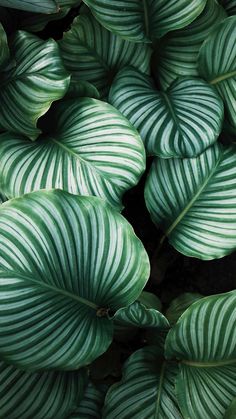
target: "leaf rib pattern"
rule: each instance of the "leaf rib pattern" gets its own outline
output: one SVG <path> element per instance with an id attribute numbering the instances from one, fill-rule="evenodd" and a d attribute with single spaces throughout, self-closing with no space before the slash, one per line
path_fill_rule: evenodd
<path id="1" fill-rule="evenodd" d="M 145 168 L 145 151 L 141 140 L 137 132 L 130 124 L 115 108 L 98 100 L 81 97 L 79 101 L 75 100 L 59 104 L 50 115 L 48 125 L 51 124 L 52 133 L 40 137 L 36 142 L 32 142 L 25 138 L 16 135 L 8 134 L 1 135 L 0 152 L 2 158 L 0 164 L 0 180 L 1 190 L 9 197 L 15 197 L 35 190 L 57 188 L 64 189 L 74 194 L 99 196 L 107 200 L 110 204 L 119 209 L 121 208 L 121 199 L 124 192 L 137 183 Z"/>
<path id="2" fill-rule="evenodd" d="M 103 97 L 107 95 L 110 85 L 115 74 L 124 66 L 131 65 L 137 68 L 142 72 L 149 73 L 151 50 L 148 46 L 144 44 L 136 45 L 132 42 L 126 41 L 108 31 L 99 24 L 91 14 L 81 15 L 75 19 L 69 31 L 65 33 L 63 39 L 59 43 L 65 66 L 72 75 L 72 82 L 87 81 L 95 85 Z"/>
<path id="3" fill-rule="evenodd" d="M 58 7 L 56 1 L 50 0 L 0 0 L 0 6 L 2 6 L 17 9 L 34 12 L 43 13 L 54 13 L 58 11 Z"/>
<path id="4" fill-rule="evenodd" d="M 98 317 L 96 308 L 104 308 L 114 310 L 132 303 L 139 295 L 146 282 L 149 272 L 148 258 L 141 243 L 134 234 L 132 228 L 121 215 L 100 199 L 92 197 L 78 197 L 59 190 L 35 192 L 7 202 L 0 207 L 0 351 L 2 359 L 23 368 L 46 369 L 76 369 L 87 364 L 106 350 L 112 339 L 112 322 L 105 317 Z"/>
<path id="5" fill-rule="evenodd" d="M 115 314 L 112 319 L 116 322 L 126 325 L 130 326 L 137 327 L 164 329 L 168 329 L 169 325 L 168 321 L 162 313 L 155 309 L 145 307 L 145 305 L 137 301 L 127 307 L 119 309 Z"/>
<path id="6" fill-rule="evenodd" d="M 105 395 L 103 391 L 98 388 L 91 382 L 90 381 L 85 391 L 83 398 L 80 402 L 78 408 L 70 415 L 69 415 L 68 419 L 101 419 L 101 412 L 103 407 L 104 399 Z"/>
<path id="7" fill-rule="evenodd" d="M 146 184 L 145 193 L 146 204 L 155 224 L 163 229 L 170 242 L 177 250 L 186 255 L 208 260 L 209 259 L 220 258 L 236 249 L 236 217 L 235 213 L 236 203 L 236 147 L 224 147 L 217 144 L 208 149 L 198 157 L 190 159 L 174 159 L 168 160 L 156 159 L 153 164 Z"/>
<path id="8" fill-rule="evenodd" d="M 7 37 L 3 27 L 1 23 L 0 24 L 0 68 L 5 66 L 9 58 L 9 50 L 8 46 Z"/>
<path id="9" fill-rule="evenodd" d="M 114 81 L 109 96 L 109 100 L 135 127 L 140 133 L 145 145 L 148 154 L 159 156 L 163 158 L 178 157 L 192 157 L 198 155 L 215 142 L 220 134 L 223 120 L 223 104 L 219 96 L 215 93 L 214 89 L 202 80 L 194 79 L 180 79 L 173 83 L 169 89 L 165 92 L 157 91 L 151 79 L 147 76 L 131 68 L 125 68 L 119 72 Z"/>
<path id="10" fill-rule="evenodd" d="M 89 6 L 97 20 L 105 27 L 109 30 L 117 34 L 123 38 L 135 42 L 149 42 L 153 39 L 162 37 L 166 33 L 186 26 L 195 19 L 202 11 L 206 4 L 206 0 L 183 0 L 179 3 L 174 0 L 144 0 L 109 0 L 109 2 L 102 0 L 84 0 L 84 3 Z"/>

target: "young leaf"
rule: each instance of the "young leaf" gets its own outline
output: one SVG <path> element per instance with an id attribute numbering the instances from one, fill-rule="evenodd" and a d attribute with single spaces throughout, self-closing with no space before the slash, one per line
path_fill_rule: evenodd
<path id="1" fill-rule="evenodd" d="M 40 13 L 54 13 L 58 11 L 58 5 L 56 1 L 50 0 L 0 0 L 0 6 L 23 10 Z"/>
<path id="2" fill-rule="evenodd" d="M 92 362 L 96 358 L 108 349 L 112 339 L 113 327 L 107 316 L 109 308 L 113 311 L 130 304 L 137 299 L 148 278 L 149 272 L 149 264 L 148 257 L 141 242 L 135 235 L 132 228 L 124 218 L 104 201 L 94 197 L 79 197 L 60 190 L 54 191 L 38 191 L 7 202 L 0 206 L 0 332 L 0 353 L 3 359 L 24 369 L 77 369 Z"/>
<path id="3" fill-rule="evenodd" d="M 217 91 L 223 100 L 225 105 L 226 115 L 231 125 L 236 129 L 236 45 L 235 38 L 236 16 L 232 16 L 215 26 L 203 44 L 200 50 L 198 60 L 198 66 L 199 74 L 209 83 L 216 88 Z"/>
<path id="4" fill-rule="evenodd" d="M 96 387 L 92 382 L 89 382 L 84 394 L 83 398 L 80 402 L 78 408 L 75 409 L 73 413 L 68 416 L 68 419 L 102 419 L 102 410 L 104 401 L 105 393 L 101 389 Z"/>
<path id="5" fill-rule="evenodd" d="M 167 364 L 161 357 L 160 351 L 156 346 L 151 346 L 136 351 L 128 360 L 125 364 L 124 368 L 122 381 L 112 386 L 108 391 L 105 401 L 103 416 L 104 419 L 138 419 L 142 418 L 177 419 L 182 418 L 178 408 L 175 393 L 175 379 L 178 371 L 178 367 L 176 363 Z"/>
<path id="6" fill-rule="evenodd" d="M 3 362 L 0 362 L 0 406 L 1 418 L 22 419 L 30 419 L 34 418 L 41 419 L 58 417 L 59 412 L 61 418 L 64 418 L 82 398 L 85 388 L 87 380 L 86 371 L 82 369 L 74 372 L 28 372 L 20 370 Z"/>
<path id="7" fill-rule="evenodd" d="M 236 291 L 227 293 L 203 298 L 193 304 L 186 310 L 177 323 L 169 332 L 166 339 L 166 355 L 167 359 L 174 358 L 181 360 L 180 367 L 180 372 L 176 380 L 176 389 L 178 402 L 184 418 L 201 419 L 199 418 L 213 419 L 221 419 L 236 393 L 236 313 L 235 309 L 236 299 Z"/>
<path id="8" fill-rule="evenodd" d="M 64 96 L 69 85 L 70 78 L 64 68 L 60 56 L 58 47 L 55 41 L 51 40 L 45 42 L 34 35 L 19 30 L 16 34 L 11 45 L 11 51 L 16 64 L 11 70 L 7 70 L 1 74 L 0 88 L 0 125 L 8 131 L 23 134 L 34 141 L 41 132 L 37 127 L 38 118 L 47 112 L 53 101 L 59 99 Z"/>
<path id="9" fill-rule="evenodd" d="M 149 66 L 151 50 L 147 45 L 141 44 L 137 46 L 131 42 L 125 41 L 119 37 L 111 33 L 101 26 L 90 14 L 82 15 L 75 19 L 71 27 L 71 30 L 65 33 L 62 41 L 59 43 L 65 66 L 72 75 L 72 82 L 84 80 L 94 84 L 101 94 L 101 96 L 106 96 L 109 90 L 110 85 L 116 73 L 125 66 L 131 65 L 138 69 L 142 72 L 149 73 Z"/>
<path id="10" fill-rule="evenodd" d="M 154 56 L 153 63 L 154 73 L 161 85 L 162 89 L 166 90 L 176 78 L 185 76 L 188 77 L 192 77 L 199 76 L 197 68 L 197 59 L 200 47 L 215 24 L 222 21 L 227 15 L 222 6 L 220 6 L 216 0 L 208 0 L 204 9 L 200 16 L 189 25 L 183 29 L 168 33 L 166 36 L 161 39 Z"/>
<path id="11" fill-rule="evenodd" d="M 21 136 L 8 133 L 1 135 L 0 148 L 0 189 L 9 197 L 15 197 L 34 190 L 56 188 L 64 189 L 74 194 L 89 195 L 97 195 L 107 200 L 116 208 L 121 209 L 121 199 L 124 192 L 137 183 L 145 167 L 145 154 L 142 142 L 137 132 L 123 116 L 113 107 L 103 102 L 89 98 L 79 98 L 79 100 L 65 101 L 56 106 L 45 123 L 47 132 L 34 143 Z"/>
<path id="12" fill-rule="evenodd" d="M 180 79 L 174 82 L 166 92 L 157 91 L 151 79 L 147 76 L 131 68 L 126 68 L 120 71 L 114 81 L 109 96 L 109 102 L 122 112 L 139 131 L 149 155 L 156 155 L 163 158 L 178 157 L 192 157 L 198 155 L 216 141 L 220 133 L 223 120 L 223 104 L 219 96 L 215 93 L 214 89 L 202 80 L 194 79 Z"/>
<path id="13" fill-rule="evenodd" d="M 236 249 L 236 147 L 224 147 L 217 144 L 208 149 L 198 157 L 190 159 L 156 159 L 152 165 L 145 189 L 145 201 L 154 223 L 163 229 L 171 244 L 180 252 L 186 255 L 206 260 L 223 257 Z"/>
<path id="14" fill-rule="evenodd" d="M 0 68 L 5 66 L 9 58 L 9 50 L 8 46 L 7 37 L 3 27 L 0 22 Z"/>
<path id="15" fill-rule="evenodd" d="M 188 307 L 196 301 L 204 297 L 200 294 L 187 292 L 180 295 L 173 300 L 167 310 L 165 314 L 166 318 L 167 318 L 171 325 L 174 325 L 182 314 L 183 314 Z"/>
<path id="16" fill-rule="evenodd" d="M 109 30 L 119 35 L 125 39 L 135 42 L 149 42 L 153 39 L 162 37 L 166 33 L 186 26 L 194 20 L 202 11 L 206 4 L 206 0 L 160 0 L 156 1 L 150 0 L 111 0 L 107 1 L 101 0 L 83 0 L 89 6 L 97 20 L 105 27 Z"/>
<path id="17" fill-rule="evenodd" d="M 137 301 L 127 307 L 122 308 L 117 311 L 112 318 L 115 322 L 117 321 L 125 325 L 137 327 L 164 329 L 168 329 L 169 323 L 163 314 L 156 310 L 152 308 L 148 308 L 143 304 Z"/>

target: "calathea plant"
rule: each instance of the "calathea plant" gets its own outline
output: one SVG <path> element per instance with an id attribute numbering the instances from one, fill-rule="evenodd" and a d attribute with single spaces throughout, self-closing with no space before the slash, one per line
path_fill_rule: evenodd
<path id="1" fill-rule="evenodd" d="M 231 419 L 236 417 L 236 291 L 224 268 L 220 287 L 205 287 L 211 278 L 192 277 L 196 262 L 207 271 L 211 259 L 223 258 L 236 250 L 236 153 L 235 144 L 236 122 L 236 4 L 234 0 L 109 0 L 0 0 L 0 414 L 0 418 L 25 419 L 141 418 L 146 419 Z M 181 274 L 188 275 L 188 281 L 181 282 Z M 162 270 L 159 278 L 154 266 Z M 134 201 L 133 208 L 129 204 L 129 196 Z"/>

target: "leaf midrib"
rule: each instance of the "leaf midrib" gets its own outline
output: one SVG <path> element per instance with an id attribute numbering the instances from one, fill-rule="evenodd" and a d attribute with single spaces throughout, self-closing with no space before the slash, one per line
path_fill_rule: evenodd
<path id="1" fill-rule="evenodd" d="M 169 236 L 171 233 L 183 218 L 187 212 L 191 209 L 194 204 L 206 187 L 215 173 L 221 161 L 222 157 L 222 151 L 216 163 L 214 168 L 211 172 L 210 174 L 194 196 L 172 224 L 167 230 L 164 236 L 161 241 L 162 242 L 164 241 L 165 237 Z"/>
<path id="2" fill-rule="evenodd" d="M 26 273 L 15 273 L 15 271 L 5 270 L 0 270 L 0 274 L 7 274 L 10 276 L 14 276 L 17 278 L 21 278 L 34 284 L 39 288 L 45 288 L 58 294 L 60 294 L 70 298 L 81 304 L 85 305 L 97 311 L 100 307 L 98 306 L 92 302 L 82 297 L 76 295 L 66 290 L 58 288 L 44 282 L 43 283 L 34 279 L 30 276 L 25 274 Z"/>
<path id="3" fill-rule="evenodd" d="M 154 419 L 158 419 L 159 417 L 159 412 L 161 396 L 163 384 L 165 374 L 165 370 L 166 366 L 167 363 L 164 361 L 161 367 L 159 383 L 158 388 L 157 399 L 156 403 L 156 407 L 154 417 Z"/>
<path id="4" fill-rule="evenodd" d="M 199 362 L 195 361 L 183 360 L 181 362 L 182 364 L 187 365 L 194 367 L 201 368 L 208 368 L 221 366 L 225 366 L 230 365 L 235 363 L 236 365 L 236 357 L 235 359 L 223 361 L 207 362 Z"/>
<path id="5" fill-rule="evenodd" d="M 219 83 L 223 81 L 233 77 L 236 76 L 236 70 L 234 70 L 228 73 L 223 74 L 210 81 L 209 80 L 209 84 L 214 85 Z"/>

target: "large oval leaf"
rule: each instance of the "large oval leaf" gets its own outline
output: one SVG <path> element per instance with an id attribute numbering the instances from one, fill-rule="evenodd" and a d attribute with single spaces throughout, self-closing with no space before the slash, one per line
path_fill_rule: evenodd
<path id="1" fill-rule="evenodd" d="M 105 400 L 105 404 L 103 416 L 104 419 L 127 419 L 131 418 L 138 419 L 147 419 L 151 418 L 166 419 L 182 419 L 177 404 L 174 387 L 175 383 L 175 378 L 179 367 L 174 363 L 168 364 L 162 360 L 159 349 L 154 346 L 150 346 L 137 351 L 132 355 L 125 364 L 123 372 L 123 377 L 121 382 L 113 385 L 108 392 Z"/>
<path id="2" fill-rule="evenodd" d="M 9 58 L 9 50 L 8 46 L 7 37 L 3 27 L 0 22 L 0 68 L 5 66 Z"/>
<path id="3" fill-rule="evenodd" d="M 227 15 L 222 6 L 220 6 L 216 0 L 208 0 L 206 6 L 200 16 L 189 25 L 183 29 L 171 32 L 161 39 L 158 45 L 153 62 L 154 74 L 164 90 L 168 88 L 175 79 L 179 77 L 185 76 L 189 77 L 198 76 L 197 63 L 197 59 L 200 47 L 212 29 L 214 25 L 223 20 Z"/>
<path id="4" fill-rule="evenodd" d="M 223 119 L 223 104 L 221 100 L 214 90 L 202 80 L 194 79 L 182 79 L 175 81 L 166 92 L 157 91 L 151 79 L 147 76 L 142 74 L 131 68 L 124 68 L 117 76 L 110 91 L 109 97 L 109 101 L 122 112 L 139 131 L 149 155 L 156 155 L 164 158 L 175 157 L 191 157 L 199 154 L 215 142 L 221 131 L 221 127 Z"/>
<path id="5" fill-rule="evenodd" d="M 72 411 L 74 407 L 82 399 L 87 379 L 85 370 L 81 370 L 77 372 L 26 372 L 4 363 L 0 361 L 0 410 L 1 418 L 20 419 L 30 419 L 34 418 L 41 419 L 48 419 L 57 417 L 64 418 Z"/>
<path id="6" fill-rule="evenodd" d="M 56 1 L 52 0 L 0 0 L 0 6 L 2 6 L 12 8 L 29 11 L 40 13 L 54 13 L 58 10 L 58 6 Z"/>
<path id="7" fill-rule="evenodd" d="M 198 63 L 199 74 L 215 87 L 217 91 L 224 101 L 226 112 L 226 116 L 230 124 L 236 129 L 236 45 L 235 38 L 236 16 L 233 16 L 226 19 L 222 22 L 214 27 L 200 49 Z"/>
<path id="8" fill-rule="evenodd" d="M 80 98 L 79 100 L 63 102 L 56 107 L 53 113 L 50 113 L 45 125 L 46 134 L 40 137 L 35 143 L 23 137 L 7 133 L 1 135 L 0 148 L 0 189 L 9 197 L 15 197 L 34 190 L 56 188 L 64 189 L 74 194 L 89 195 L 97 195 L 108 200 L 112 205 L 120 209 L 122 196 L 125 191 L 136 184 L 145 168 L 145 154 L 142 142 L 137 132 L 119 112 L 111 106 L 103 102 L 88 98 Z"/>
<path id="9" fill-rule="evenodd" d="M 62 64 L 58 47 L 55 41 L 51 40 L 46 42 L 33 35 L 19 30 L 15 36 L 11 46 L 11 51 L 16 64 L 11 70 L 7 70 L 1 74 L 0 91 L 0 125 L 7 130 L 12 132 L 21 133 L 29 137 L 30 139 L 35 140 L 41 131 L 36 126 L 39 117 L 46 113 L 53 101 L 59 99 L 64 96 L 69 85 L 69 77 Z"/>
<path id="10" fill-rule="evenodd" d="M 109 90 L 109 87 L 117 71 L 127 65 L 131 65 L 137 68 L 142 72 L 149 73 L 149 65 L 151 50 L 147 45 L 142 44 L 137 46 L 131 42 L 125 41 L 118 36 L 111 33 L 101 26 L 90 14 L 82 15 L 75 19 L 71 27 L 71 30 L 65 33 L 63 39 L 60 43 L 60 46 L 65 66 L 72 75 L 72 81 L 76 82 L 82 80 L 88 81 L 96 86 L 102 96 L 106 96 Z"/>
<path id="11" fill-rule="evenodd" d="M 207 0 L 181 0 L 177 1 L 173 0 L 142 0 L 109 0 L 109 2 L 102 0 L 83 0 L 91 9 L 96 18 L 104 27 L 126 39 L 136 42 L 149 42 L 153 39 L 162 37 L 166 33 L 186 26 L 195 19 L 202 12 Z"/>
<path id="12" fill-rule="evenodd" d="M 0 354 L 6 361 L 26 369 L 77 369 L 91 362 L 106 350 L 111 343 L 113 331 L 112 322 L 105 316 L 109 308 L 113 311 L 130 304 L 138 297 L 149 275 L 149 261 L 142 244 L 134 234 L 132 228 L 123 217 L 102 200 L 94 197 L 79 197 L 57 189 L 56 191 L 39 191 L 4 203 L 0 209 Z"/>
<path id="13" fill-rule="evenodd" d="M 206 259 L 220 258 L 236 249 L 236 148 L 216 145 L 208 149 L 197 158 L 187 159 L 156 159 L 153 164 L 146 184 L 145 195 L 146 203 L 154 223 L 163 229 L 171 244 L 180 252 L 186 255 Z"/>
<path id="14" fill-rule="evenodd" d="M 234 291 L 229 293 L 211 296 L 201 299 L 193 304 L 186 310 L 172 330 L 168 333 L 166 341 L 166 354 L 167 358 L 177 358 L 181 360 L 180 371 L 176 383 L 177 398 L 184 418 L 200 419 L 204 418 L 209 419 L 221 419 L 236 393 L 236 313 L 235 309 L 236 299 L 236 292 Z"/>

